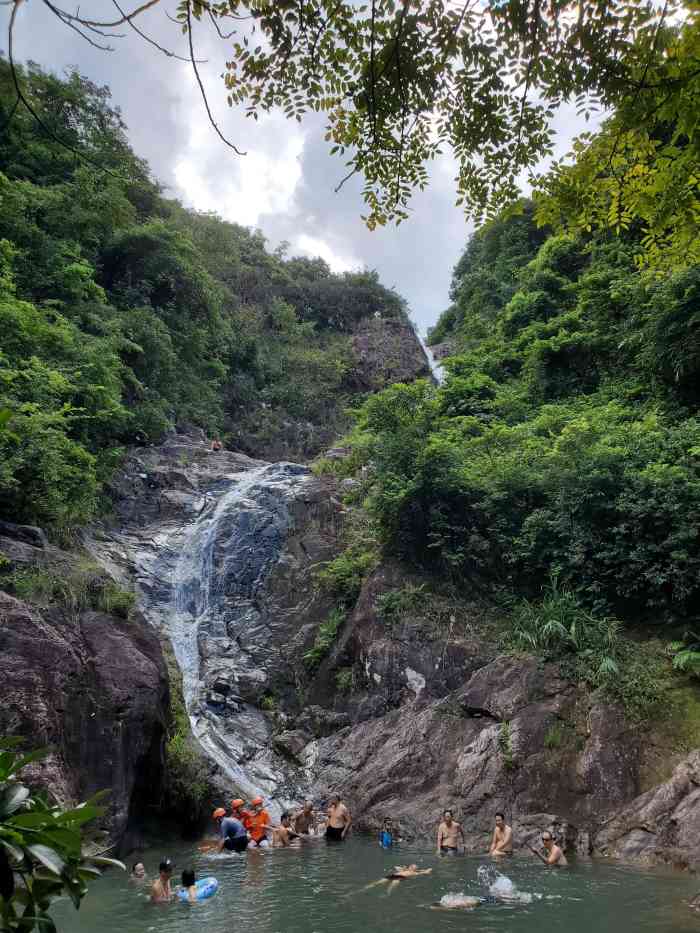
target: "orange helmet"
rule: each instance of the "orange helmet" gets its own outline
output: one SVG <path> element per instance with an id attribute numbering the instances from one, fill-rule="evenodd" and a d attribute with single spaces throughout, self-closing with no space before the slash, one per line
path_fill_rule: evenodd
<path id="1" fill-rule="evenodd" d="M 251 800 L 251 805 L 253 806 L 257 806 L 262 805 L 264 801 L 262 796 L 257 796 Z"/>
<path id="2" fill-rule="evenodd" d="M 231 800 L 231 808 L 234 809 L 240 809 L 244 804 L 244 800 L 239 798 Z"/>
<path id="3" fill-rule="evenodd" d="M 226 812 L 224 808 L 219 807 L 213 811 L 212 818 L 215 820 L 222 818 L 226 816 Z"/>

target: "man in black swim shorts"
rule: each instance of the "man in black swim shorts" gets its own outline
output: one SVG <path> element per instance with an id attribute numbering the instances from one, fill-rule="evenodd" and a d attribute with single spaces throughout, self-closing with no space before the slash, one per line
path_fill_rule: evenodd
<path id="1" fill-rule="evenodd" d="M 351 820 L 350 813 L 337 794 L 331 796 L 329 805 L 327 811 L 328 818 L 325 835 L 327 841 L 332 842 L 339 842 L 344 840 L 351 825 Z"/>

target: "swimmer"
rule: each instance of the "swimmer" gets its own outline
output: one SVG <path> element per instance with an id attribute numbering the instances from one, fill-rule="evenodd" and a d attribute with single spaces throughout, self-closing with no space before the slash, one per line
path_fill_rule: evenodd
<path id="1" fill-rule="evenodd" d="M 422 875 L 428 875 L 432 873 L 432 868 L 420 870 L 416 863 L 405 866 L 396 866 L 383 878 L 366 886 L 363 890 L 367 890 L 384 884 L 388 884 L 388 889 L 387 893 L 390 894 L 399 884 L 403 880 L 418 877 Z"/>
<path id="2" fill-rule="evenodd" d="M 171 887 L 171 880 L 173 868 L 173 864 L 169 858 L 164 858 L 159 864 L 159 878 L 154 881 L 151 892 L 151 901 L 155 903 L 162 903 L 172 901 L 173 893 Z"/>
<path id="3" fill-rule="evenodd" d="M 458 840 L 461 838 L 462 847 L 464 847 L 464 834 L 461 824 L 453 820 L 452 810 L 446 809 L 443 814 L 443 819 L 439 825 L 437 833 L 437 854 L 445 856 L 453 856 L 457 855 L 459 851 Z"/>
<path id="4" fill-rule="evenodd" d="M 393 826 L 391 818 L 387 817 L 384 821 L 382 830 L 380 832 L 378 842 L 379 846 L 386 849 L 392 847 L 394 840 Z"/>
<path id="5" fill-rule="evenodd" d="M 438 902 L 430 905 L 430 909 L 437 910 L 473 909 L 481 905 L 483 901 L 481 897 L 462 895 L 446 895 Z"/>
<path id="6" fill-rule="evenodd" d="M 146 881 L 147 877 L 144 864 L 141 862 L 137 862 L 132 865 L 132 869 L 130 875 L 129 880 L 136 883 L 140 883 Z"/>
<path id="7" fill-rule="evenodd" d="M 183 892 L 187 892 L 187 901 L 190 903 L 195 903 L 197 899 L 196 896 L 197 891 L 196 884 L 195 874 L 193 870 L 183 870 L 181 878 L 181 886 L 179 890 Z"/>
<path id="8" fill-rule="evenodd" d="M 543 854 L 531 846 L 527 846 L 534 855 L 536 855 L 547 867 L 566 867 L 568 863 L 562 848 L 556 844 L 551 833 L 545 830 L 542 835 L 541 839 L 545 851 Z"/>
<path id="9" fill-rule="evenodd" d="M 301 810 L 295 813 L 292 818 L 292 822 L 294 830 L 297 834 L 307 835 L 315 831 L 316 825 L 316 816 L 314 811 L 312 801 L 306 800 Z"/>
<path id="10" fill-rule="evenodd" d="M 291 828 L 290 815 L 287 811 L 281 817 L 280 826 L 273 828 L 272 841 L 273 847 L 288 847 L 298 840 L 300 840 L 300 834 L 296 832 Z"/>
<path id="11" fill-rule="evenodd" d="M 348 809 L 341 801 L 339 794 L 333 794 L 330 799 L 329 805 L 327 811 L 328 820 L 326 827 L 325 836 L 327 841 L 343 841 L 345 838 L 351 826 L 351 817 Z"/>
<path id="12" fill-rule="evenodd" d="M 495 826 L 489 852 L 492 857 L 498 857 L 512 855 L 513 850 L 512 841 L 512 829 L 509 825 L 505 823 L 505 818 L 502 812 L 495 813 Z"/>

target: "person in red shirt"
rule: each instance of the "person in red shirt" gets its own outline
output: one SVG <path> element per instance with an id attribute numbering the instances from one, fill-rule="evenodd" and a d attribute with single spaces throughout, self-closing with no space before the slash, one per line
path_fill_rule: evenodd
<path id="1" fill-rule="evenodd" d="M 250 838 L 249 848 L 259 847 L 264 848 L 270 845 L 267 834 L 273 829 L 269 814 L 264 808 L 263 803 L 263 798 L 259 796 L 251 800 L 252 813 L 249 816 L 247 827 Z"/>

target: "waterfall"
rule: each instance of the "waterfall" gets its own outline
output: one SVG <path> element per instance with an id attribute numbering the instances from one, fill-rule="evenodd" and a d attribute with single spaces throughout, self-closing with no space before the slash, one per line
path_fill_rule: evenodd
<path id="1" fill-rule="evenodd" d="M 411 321 L 411 326 L 415 336 L 427 360 L 433 379 L 437 385 L 441 385 L 445 379 L 445 372 L 443 367 L 440 362 L 436 359 L 431 349 L 426 343 L 415 324 Z"/>
<path id="2" fill-rule="evenodd" d="M 288 463 L 261 465 L 233 477 L 223 490 L 206 502 L 195 522 L 180 530 L 170 542 L 170 599 L 155 609 L 170 639 L 182 675 L 183 695 L 194 735 L 208 756 L 216 762 L 234 791 L 246 797 L 276 794 L 285 783 L 270 747 L 270 722 L 254 700 L 254 690 L 261 691 L 267 659 L 276 650 L 257 600 L 273 565 L 280 557 L 291 523 L 288 505 L 310 474 L 306 467 Z M 272 802 L 271 813 L 282 809 Z"/>

